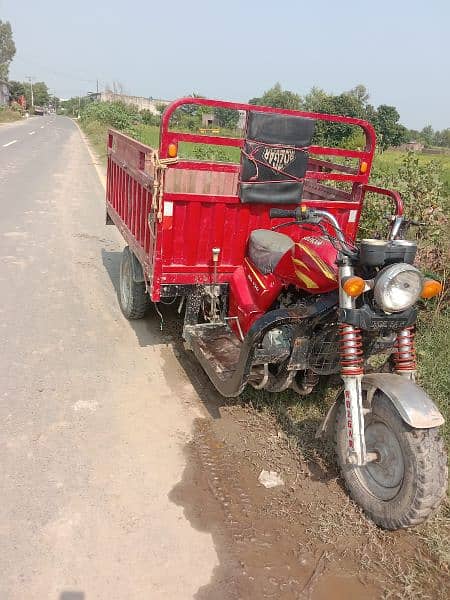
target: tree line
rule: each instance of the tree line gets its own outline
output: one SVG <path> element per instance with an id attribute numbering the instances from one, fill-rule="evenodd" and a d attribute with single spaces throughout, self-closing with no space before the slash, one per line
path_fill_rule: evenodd
<path id="1" fill-rule="evenodd" d="M 375 108 L 369 101 L 369 93 L 365 86 L 360 84 L 350 90 L 337 95 L 330 94 L 317 87 L 313 87 L 310 92 L 303 97 L 298 94 L 288 90 L 283 90 L 280 84 L 276 83 L 273 87 L 262 94 L 262 96 L 250 99 L 249 103 L 311 112 L 337 114 L 366 120 L 373 124 L 376 131 L 378 144 L 383 148 L 400 145 L 406 142 L 413 141 L 420 141 L 426 146 L 435 146 L 450 147 L 450 128 L 434 132 L 430 124 L 419 131 L 407 128 L 399 122 L 400 116 L 396 107 L 383 104 Z M 331 141 L 337 144 L 358 142 L 348 126 L 343 125 L 337 128 L 329 124 L 318 123 L 318 136 L 321 142 L 326 141 Z"/>

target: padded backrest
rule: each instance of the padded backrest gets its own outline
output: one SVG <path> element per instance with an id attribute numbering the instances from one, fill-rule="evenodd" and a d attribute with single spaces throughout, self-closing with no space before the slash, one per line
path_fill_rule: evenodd
<path id="1" fill-rule="evenodd" d="M 308 155 L 304 148 L 310 145 L 315 127 L 315 121 L 308 118 L 279 114 L 256 112 L 249 112 L 247 120 L 246 138 L 242 150 L 239 196 L 242 202 L 247 203 L 293 204 L 300 202 L 303 186 L 302 180 L 306 171 Z"/>

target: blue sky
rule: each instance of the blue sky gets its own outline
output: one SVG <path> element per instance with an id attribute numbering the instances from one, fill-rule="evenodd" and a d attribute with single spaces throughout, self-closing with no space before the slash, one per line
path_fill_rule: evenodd
<path id="1" fill-rule="evenodd" d="M 361 82 L 368 87 L 373 105 L 392 104 L 398 108 L 403 123 L 409 127 L 420 128 L 429 123 L 438 130 L 450 126 L 450 0 L 344 0 L 339 2 L 327 0 L 241 0 L 146 0 L 76 0 L 70 3 L 59 0 L 0 0 L 0 19 L 11 20 L 17 51 L 10 72 L 10 79 L 22 79 L 28 75 L 47 82 L 53 93 L 62 97 L 82 94 L 95 89 L 97 77 L 101 86 L 117 80 L 129 94 L 171 99 L 194 91 L 210 97 L 244 101 L 258 95 L 278 81 L 286 88 L 304 95 L 313 85 L 338 94 Z"/>

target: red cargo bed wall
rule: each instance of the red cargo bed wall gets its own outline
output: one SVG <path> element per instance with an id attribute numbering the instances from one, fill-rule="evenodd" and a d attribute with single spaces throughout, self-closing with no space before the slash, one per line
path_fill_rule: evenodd
<path id="1" fill-rule="evenodd" d="M 242 264 L 250 231 L 255 229 L 272 227 L 275 223 L 268 218 L 271 206 L 242 204 L 237 194 L 239 165 L 220 165 L 227 171 L 214 173 L 200 170 L 194 162 L 186 161 L 169 168 L 166 174 L 164 198 L 164 214 L 162 228 L 161 253 L 162 257 L 161 282 L 175 284 L 192 283 L 193 274 L 197 283 L 210 283 L 212 271 L 212 247 L 220 247 L 219 268 L 220 280 L 226 282 L 236 267 Z M 333 213 L 348 236 L 354 238 L 359 215 L 360 205 L 357 198 L 351 199 L 351 193 L 329 188 L 320 184 L 306 184 L 303 200 L 307 205 L 321 207 Z M 289 233 L 289 228 L 281 230 Z"/>

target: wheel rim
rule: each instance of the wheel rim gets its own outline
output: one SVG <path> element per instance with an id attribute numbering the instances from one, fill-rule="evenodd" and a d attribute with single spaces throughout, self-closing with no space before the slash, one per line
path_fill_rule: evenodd
<path id="1" fill-rule="evenodd" d="M 377 460 L 366 465 L 366 466 L 358 468 L 358 476 L 362 485 L 366 488 L 367 491 L 377 498 L 386 501 L 392 500 L 398 493 L 402 485 L 405 469 L 403 454 L 399 441 L 389 425 L 383 422 L 374 420 L 368 424 L 365 430 L 366 444 L 367 452 L 375 452 L 378 456 Z"/>
<path id="2" fill-rule="evenodd" d="M 131 274 L 130 261 L 125 259 L 121 263 L 120 290 L 121 298 L 123 306 L 128 306 L 130 301 L 131 293 Z"/>

